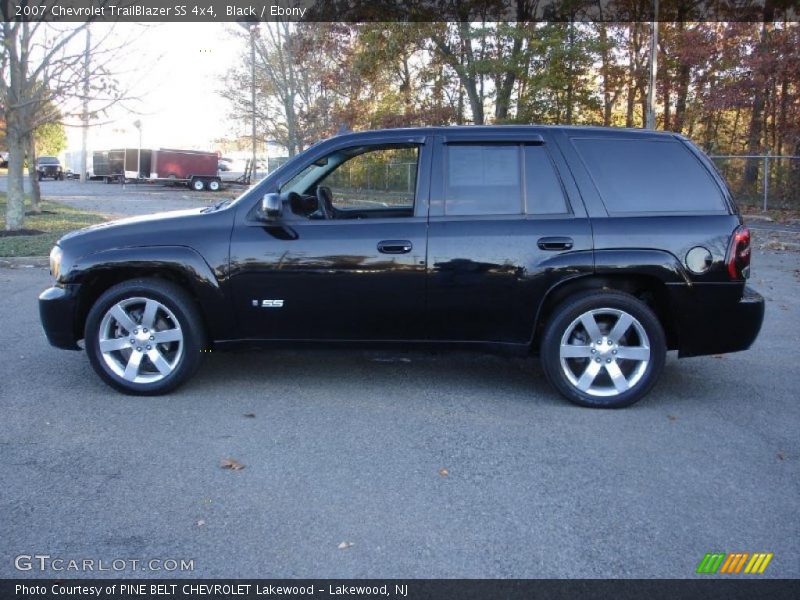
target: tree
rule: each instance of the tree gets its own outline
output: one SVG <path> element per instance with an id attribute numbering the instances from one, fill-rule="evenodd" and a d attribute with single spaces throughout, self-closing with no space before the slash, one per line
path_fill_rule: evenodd
<path id="1" fill-rule="evenodd" d="M 13 15 L 7 14 L 13 7 L 11 3 L 2 3 L 4 20 L 0 29 L 2 44 L 0 87 L 0 102 L 4 111 L 6 140 L 9 152 L 6 221 L 6 230 L 17 230 L 23 228 L 24 216 L 23 173 L 26 150 L 30 152 L 32 138 L 35 131 L 46 124 L 58 122 L 65 118 L 79 115 L 87 80 L 92 82 L 89 88 L 96 113 L 105 110 L 124 97 L 113 75 L 113 61 L 129 41 L 116 39 L 112 26 L 87 50 L 73 42 L 89 27 L 89 22 L 66 26 L 38 21 L 13 21 Z M 93 58 L 90 70 L 82 68 L 87 54 Z M 42 2 L 46 9 L 50 3 Z"/>
<path id="2" fill-rule="evenodd" d="M 59 122 L 43 123 L 34 131 L 35 151 L 37 156 L 56 156 L 62 152 L 67 146 L 67 139 L 65 129 L 63 124 Z"/>

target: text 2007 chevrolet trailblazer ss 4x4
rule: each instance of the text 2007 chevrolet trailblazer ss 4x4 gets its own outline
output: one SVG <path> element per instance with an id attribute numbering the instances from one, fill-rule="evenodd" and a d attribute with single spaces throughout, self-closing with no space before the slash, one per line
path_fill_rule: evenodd
<path id="1" fill-rule="evenodd" d="M 590 407 L 621 407 L 638 401 L 655 385 L 669 349 L 683 357 L 744 350 L 754 342 L 763 321 L 764 299 L 745 285 L 750 265 L 750 239 L 726 186 L 706 156 L 680 135 L 638 130 L 591 128 L 512 126 L 399 129 L 341 135 L 315 145 L 281 167 L 233 202 L 107 223 L 65 235 L 50 254 L 55 285 L 40 295 L 41 321 L 51 344 L 77 350 L 80 339 L 97 374 L 115 389 L 134 394 L 161 394 L 177 388 L 200 366 L 202 349 L 246 344 L 379 345 L 431 345 L 513 350 L 540 355 L 547 378 L 568 400 Z"/>

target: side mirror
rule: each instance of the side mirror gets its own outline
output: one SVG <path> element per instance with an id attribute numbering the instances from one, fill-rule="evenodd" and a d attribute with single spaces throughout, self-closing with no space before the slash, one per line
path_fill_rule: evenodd
<path id="1" fill-rule="evenodd" d="M 270 220 L 279 218 L 282 213 L 282 200 L 280 194 L 274 193 L 268 193 L 262 197 L 261 207 L 262 213 Z"/>

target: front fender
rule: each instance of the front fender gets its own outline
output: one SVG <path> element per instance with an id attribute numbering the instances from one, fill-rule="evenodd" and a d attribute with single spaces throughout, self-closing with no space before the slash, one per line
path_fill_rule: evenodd
<path id="1" fill-rule="evenodd" d="M 68 272 L 64 273 L 58 282 L 62 284 L 82 284 L 93 279 L 124 270 L 136 272 L 140 276 L 158 276 L 160 272 L 176 276 L 189 287 L 189 291 L 197 298 L 200 310 L 209 329 L 209 335 L 215 340 L 223 337 L 231 330 L 232 324 L 230 308 L 224 286 L 209 265 L 197 251 L 187 246 L 151 246 L 118 248 L 85 255 L 74 262 Z"/>

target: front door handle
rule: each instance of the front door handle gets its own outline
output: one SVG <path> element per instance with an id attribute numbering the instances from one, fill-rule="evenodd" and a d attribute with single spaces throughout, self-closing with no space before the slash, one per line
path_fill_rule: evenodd
<path id="1" fill-rule="evenodd" d="M 379 242 L 377 248 L 379 252 L 386 254 L 402 254 L 410 252 L 413 247 L 411 241 L 405 240 L 386 240 Z"/>
<path id="2" fill-rule="evenodd" d="M 542 250 L 570 250 L 573 246 L 573 239 L 568 237 L 543 237 L 538 240 L 537 245 Z"/>

